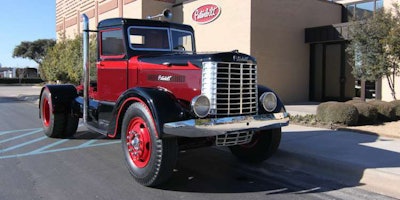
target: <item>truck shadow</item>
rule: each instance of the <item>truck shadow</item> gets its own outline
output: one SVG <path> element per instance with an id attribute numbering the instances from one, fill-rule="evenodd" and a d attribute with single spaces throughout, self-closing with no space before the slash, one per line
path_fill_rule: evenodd
<path id="1" fill-rule="evenodd" d="M 362 185 L 360 182 L 366 169 L 400 167 L 400 153 L 373 147 L 367 144 L 377 141 L 386 142 L 374 135 L 361 135 L 357 133 L 339 131 L 321 130 L 323 131 L 290 132 L 283 134 L 280 150 L 269 160 L 259 165 L 249 165 L 241 163 L 225 148 L 204 148 L 181 153 L 174 175 L 170 181 L 158 189 L 187 192 L 212 193 L 233 193 L 262 192 L 266 194 L 293 193 L 297 194 L 304 193 L 319 193 Z M 331 161 L 323 162 L 318 156 L 313 157 L 311 151 L 325 156 L 331 156 Z M 349 168 L 349 163 L 356 165 Z M 351 160 L 357 155 L 357 160 Z M 293 149 L 300 149 L 296 153 Z M 341 139 L 335 140 L 335 136 Z M 309 151 L 307 155 L 302 154 Z"/>

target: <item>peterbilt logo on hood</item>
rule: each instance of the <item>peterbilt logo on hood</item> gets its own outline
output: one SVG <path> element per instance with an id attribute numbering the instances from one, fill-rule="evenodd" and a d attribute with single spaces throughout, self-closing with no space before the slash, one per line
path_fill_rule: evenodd
<path id="1" fill-rule="evenodd" d="M 238 62 L 249 62 L 250 58 L 248 56 L 244 56 L 234 55 L 233 57 L 233 61 Z"/>
<path id="2" fill-rule="evenodd" d="M 147 75 L 147 80 L 151 81 L 168 82 L 185 82 L 185 76 L 177 75 L 168 75 L 154 74 L 151 74 Z"/>
<path id="3" fill-rule="evenodd" d="M 221 9 L 219 6 L 212 4 L 209 4 L 201 6 L 195 10 L 192 14 L 192 19 L 198 23 L 201 24 L 206 24 L 211 22 L 217 19 L 221 13 Z"/>
<path id="4" fill-rule="evenodd" d="M 170 81 L 172 77 L 173 76 L 168 76 L 158 75 L 158 81 Z"/>

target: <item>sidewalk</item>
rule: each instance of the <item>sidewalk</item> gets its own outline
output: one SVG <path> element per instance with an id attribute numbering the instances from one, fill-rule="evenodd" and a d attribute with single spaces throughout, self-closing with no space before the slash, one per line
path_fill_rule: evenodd
<path id="1" fill-rule="evenodd" d="M 286 105 L 285 106 L 286 109 L 288 113 L 293 116 L 298 115 L 304 116 L 308 114 L 314 114 L 315 116 L 317 109 L 318 104 L 319 106 L 319 102 L 301 102 L 301 103 Z"/>
<path id="2" fill-rule="evenodd" d="M 268 162 L 284 166 L 294 170 L 299 170 L 311 174 L 338 181 L 350 187 L 358 186 L 364 189 L 400 199 L 400 140 L 398 139 L 380 137 L 376 136 L 343 131 L 335 131 L 327 129 L 306 127 L 295 125 L 291 125 L 284 128 L 282 140 L 279 150 Z"/>
<path id="3" fill-rule="evenodd" d="M 12 98 L 16 98 L 19 100 L 26 101 L 37 102 L 39 98 L 40 92 L 42 87 L 40 86 L 18 86 L 0 85 L 0 99 L 1 97 Z"/>
<path id="4" fill-rule="evenodd" d="M 367 190 L 386 195 L 400 199 L 400 139 L 375 135 L 362 134 L 350 131 L 338 131 L 320 128 L 307 127 L 296 125 L 290 125 L 287 127 L 283 128 L 283 135 L 281 144 L 278 152 L 269 162 L 288 167 L 291 169 L 303 171 L 307 173 L 338 181 L 351 187 L 357 186 Z M 307 102 L 294 105 L 286 105 L 287 112 L 293 115 L 299 115 L 316 114 L 318 103 Z"/>

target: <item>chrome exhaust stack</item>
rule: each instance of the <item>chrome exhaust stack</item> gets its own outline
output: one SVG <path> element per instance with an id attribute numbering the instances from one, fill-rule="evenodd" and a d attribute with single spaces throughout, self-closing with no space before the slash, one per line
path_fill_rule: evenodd
<path id="1" fill-rule="evenodd" d="M 90 77 L 90 73 L 89 52 L 89 20 L 86 14 L 82 14 L 83 27 L 82 31 L 83 41 L 83 82 L 84 89 L 83 96 L 83 121 L 86 126 L 88 119 L 89 98 Z"/>

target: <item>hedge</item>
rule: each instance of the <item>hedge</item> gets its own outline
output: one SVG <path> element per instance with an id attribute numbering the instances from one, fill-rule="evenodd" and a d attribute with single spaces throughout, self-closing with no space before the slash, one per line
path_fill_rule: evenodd
<path id="1" fill-rule="evenodd" d="M 400 100 L 395 100 L 391 102 L 390 102 L 393 106 L 394 104 L 395 110 L 396 119 L 400 119 Z"/>
<path id="2" fill-rule="evenodd" d="M 395 105 L 392 103 L 378 100 L 374 100 L 367 103 L 371 105 L 372 105 L 377 109 L 378 113 L 378 120 L 384 122 L 392 121 L 396 120 L 396 114 Z"/>
<path id="3" fill-rule="evenodd" d="M 42 79 L 38 78 L 23 78 L 21 79 L 17 78 L 0 78 L 0 84 L 21 84 L 19 83 L 26 84 L 32 84 L 43 83 L 44 81 Z"/>
<path id="4" fill-rule="evenodd" d="M 344 103 L 349 104 L 350 104 L 356 107 L 357 110 L 359 114 L 358 121 L 358 125 L 376 124 L 378 116 L 378 111 L 376 107 L 361 100 L 351 100 Z"/>
<path id="5" fill-rule="evenodd" d="M 317 108 L 317 120 L 327 123 L 340 124 L 342 124 L 350 126 L 357 125 L 358 121 L 359 114 L 357 109 L 354 105 L 337 102 L 328 102 L 324 103 L 321 103 Z"/>

